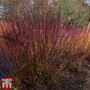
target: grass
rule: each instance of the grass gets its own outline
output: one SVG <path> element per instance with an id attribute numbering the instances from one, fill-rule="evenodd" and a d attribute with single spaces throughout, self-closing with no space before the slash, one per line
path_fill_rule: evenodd
<path id="1" fill-rule="evenodd" d="M 89 54 L 90 46 L 89 48 L 90 42 L 90 38 L 89 40 L 90 35 L 90 31 L 81 30 L 81 31 L 77 28 L 69 28 L 63 25 L 62 27 L 58 21 L 54 22 L 49 20 L 43 20 L 34 24 L 29 20 L 27 23 L 22 21 L 10 21 L 9 24 L 10 27 L 6 27 L 8 26 L 8 23 L 4 24 L 0 24 L 2 32 L 3 32 L 2 35 L 0 42 L 0 54 L 2 59 L 0 62 L 0 66 L 2 69 L 0 72 L 6 77 L 13 77 L 14 79 L 14 86 L 17 87 L 19 86 L 17 85 L 21 85 L 24 87 L 28 89 L 36 87 L 39 85 L 41 85 L 43 83 L 46 85 L 50 85 L 50 84 L 55 82 L 58 78 L 64 75 L 70 70 L 74 67 L 75 69 L 76 67 L 78 71 L 80 68 L 80 66 L 78 66 L 78 63 L 82 61 L 85 57 L 89 56 Z"/>

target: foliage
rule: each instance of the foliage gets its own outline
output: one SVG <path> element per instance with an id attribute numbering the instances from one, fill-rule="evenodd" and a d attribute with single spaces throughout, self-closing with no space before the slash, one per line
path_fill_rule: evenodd
<path id="1" fill-rule="evenodd" d="M 52 0 L 54 1 L 48 0 L 31 0 L 33 1 L 27 0 L 16 0 L 12 1 L 12 0 L 11 1 L 7 0 L 7 2 L 5 1 L 2 2 L 7 9 L 7 5 L 8 6 L 13 9 L 11 10 L 6 9 L 5 14 L 4 13 L 3 18 L 7 19 L 11 19 L 9 18 L 13 15 L 15 19 L 20 19 L 20 18 L 25 20 L 28 19 L 28 16 L 32 17 L 32 20 L 37 18 L 34 16 L 37 16 L 38 15 L 45 18 L 46 17 L 58 19 L 61 23 L 64 23 L 68 25 L 66 26 L 83 26 L 88 24 L 89 23 L 90 15 L 90 7 L 87 3 L 86 4 L 84 0 Z"/>
<path id="2" fill-rule="evenodd" d="M 58 0 L 58 5 L 60 9 L 58 10 L 61 10 L 61 16 L 62 22 L 69 24 L 67 25 L 76 26 L 83 26 L 88 24 L 89 23 L 90 15 L 90 7 L 87 3 L 86 4 L 84 0 Z"/>
<path id="3" fill-rule="evenodd" d="M 5 77 L 13 77 L 14 79 L 14 88 L 20 87 L 24 89 L 24 90 L 28 90 L 33 89 L 38 90 L 38 87 L 45 87 L 47 90 L 46 86 L 53 86 L 58 82 L 59 78 L 65 77 L 68 72 L 74 72 L 74 68 L 77 72 L 81 70 L 81 64 L 80 66 L 81 61 L 88 57 L 89 57 L 90 47 L 90 29 L 86 30 L 86 28 L 82 28 L 81 31 L 78 27 L 74 27 L 72 28 L 68 26 L 72 24 L 74 25 L 78 23 L 72 21 L 71 24 L 67 22 L 67 17 L 65 23 L 66 24 L 62 24 L 62 14 L 64 14 L 63 10 L 64 8 L 62 5 L 61 9 L 59 5 L 56 0 L 55 2 L 48 3 L 48 0 L 38 0 L 40 1 L 34 0 L 33 4 L 28 3 L 23 3 L 25 1 L 23 0 L 22 4 L 20 2 L 13 7 L 14 11 L 10 11 L 9 15 L 10 19 L 6 21 L 1 21 L 0 24 L 0 71 L 3 75 Z M 72 18 L 74 14 L 75 16 L 73 17 L 77 18 L 76 14 L 71 12 L 73 12 L 74 11 L 73 10 L 69 11 L 70 15 Z M 59 83 L 63 85 L 63 82 L 67 81 L 67 79 L 63 80 Z M 64 82 L 64 86 L 66 87 L 69 85 L 65 83 Z M 12 5 L 16 3 L 16 2 L 12 4 L 10 2 L 10 7 L 12 7 Z M 68 5 L 66 5 L 67 9 L 70 8 L 71 9 Z M 3 5 L 7 6 L 9 4 L 7 3 Z M 8 18 L 8 10 L 6 14 Z M 75 9 L 75 5 L 72 9 L 78 10 Z M 75 84 L 73 81 L 71 85 Z M 60 3 L 63 4 L 67 4 L 65 3 Z M 23 9 L 25 10 L 23 12 L 22 8 Z M 66 8 L 65 14 L 67 14 L 66 12 Z M 72 19 L 75 20 L 77 20 L 76 19 Z M 73 14 L 72 16 L 71 13 Z M 68 16 L 63 16 L 66 17 Z"/>
<path id="4" fill-rule="evenodd" d="M 2 68 L 0 72 L 6 77 L 13 77 L 14 79 L 14 86 L 23 85 L 28 90 L 33 87 L 34 88 L 35 88 L 43 83 L 45 84 L 43 85 L 50 85 L 50 84 L 55 82 L 58 78 L 66 74 L 66 72 L 67 72 L 72 69 L 75 64 L 79 71 L 79 67 L 77 67 L 77 64 L 86 57 L 90 55 L 89 54 L 90 46 L 89 48 L 90 42 L 90 38 L 89 40 L 90 33 L 89 31 L 87 32 L 83 30 L 81 31 L 77 28 L 68 28 L 65 26 L 61 26 L 59 22 L 58 21 L 54 22 L 48 19 L 43 20 L 42 18 L 39 22 L 31 22 L 31 20 L 27 21 L 28 22 L 22 21 L 11 21 L 9 22 L 10 28 L 7 27 L 7 24 L 3 23 L 5 25 L 5 29 L 0 23 L 3 34 L 0 41 L 0 54 L 2 58 L 2 59 L 0 62 L 0 68 Z"/>

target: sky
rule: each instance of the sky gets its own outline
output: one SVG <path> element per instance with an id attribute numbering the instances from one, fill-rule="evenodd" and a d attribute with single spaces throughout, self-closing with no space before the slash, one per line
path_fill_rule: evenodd
<path id="1" fill-rule="evenodd" d="M 90 0 L 86 0 L 87 3 L 90 3 Z"/>

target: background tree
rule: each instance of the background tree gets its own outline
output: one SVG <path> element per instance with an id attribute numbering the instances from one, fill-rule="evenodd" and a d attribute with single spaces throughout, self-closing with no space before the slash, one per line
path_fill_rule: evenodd
<path id="1" fill-rule="evenodd" d="M 80 26 L 81 26 L 85 25 L 89 23 L 90 13 L 90 6 L 84 1 L 86 0 L 58 0 L 58 8 L 59 6 L 58 10 L 61 10 L 61 18 L 62 22 L 64 22 L 68 24 L 66 25 L 70 25 L 77 26 L 75 25 Z"/>
<path id="2" fill-rule="evenodd" d="M 31 19 L 36 19 L 38 22 L 38 20 L 39 19 L 35 18 L 38 14 L 41 17 L 45 18 L 49 17 L 47 18 L 55 18 L 55 20 L 58 19 L 56 20 L 60 20 L 60 22 L 67 24 L 69 26 L 83 26 L 88 24 L 89 23 L 90 13 L 90 6 L 84 1 L 86 0 L 1 0 L 1 3 L 3 3 L 3 5 L 5 8 L 5 12 L 3 16 L 4 19 L 7 19 L 11 18 L 12 14 L 14 17 L 15 18 L 27 19 L 29 17 L 33 18 Z M 30 14 L 31 13 L 33 14 Z"/>
<path id="3" fill-rule="evenodd" d="M 27 10 L 29 10 L 31 8 L 29 8 L 30 4 L 29 6 L 30 2 L 30 0 L 1 0 L 1 3 L 5 9 L 4 10 L 5 12 L 2 18 L 5 19 L 10 19 L 13 14 L 14 19 L 15 18 L 23 18 L 23 16 L 27 14 L 26 11 Z M 26 8 L 26 6 L 27 6 L 27 7 Z M 28 9 L 27 9 L 27 8 L 28 8 Z"/>

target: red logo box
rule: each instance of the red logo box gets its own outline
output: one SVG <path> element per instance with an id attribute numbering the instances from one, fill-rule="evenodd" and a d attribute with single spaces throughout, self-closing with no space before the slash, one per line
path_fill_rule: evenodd
<path id="1" fill-rule="evenodd" d="M 14 78 L 1 78 L 2 89 L 12 89 L 13 79 Z"/>

